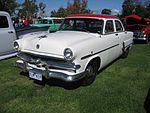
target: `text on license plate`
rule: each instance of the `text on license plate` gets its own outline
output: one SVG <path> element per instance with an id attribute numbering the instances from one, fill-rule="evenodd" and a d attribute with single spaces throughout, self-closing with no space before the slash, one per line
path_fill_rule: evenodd
<path id="1" fill-rule="evenodd" d="M 41 81 L 42 81 L 42 74 L 34 71 L 29 71 L 29 76 L 30 78 L 35 79 Z"/>

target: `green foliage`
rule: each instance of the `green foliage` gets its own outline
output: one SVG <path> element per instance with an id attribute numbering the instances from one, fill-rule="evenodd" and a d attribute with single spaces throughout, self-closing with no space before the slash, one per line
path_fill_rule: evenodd
<path id="1" fill-rule="evenodd" d="M 150 18 L 150 11 L 149 13 L 150 9 L 150 2 L 146 7 L 145 17 L 146 17 Z M 142 12 L 142 11 L 141 10 L 141 12 Z"/>
<path id="2" fill-rule="evenodd" d="M 123 4 L 122 5 L 122 11 L 123 9 L 122 15 L 125 16 L 133 14 L 135 11 L 136 6 L 137 4 L 136 0 L 124 0 Z"/>
<path id="3" fill-rule="evenodd" d="M 147 17 L 148 15 L 146 14 L 150 11 L 148 11 L 146 7 L 145 9 L 145 7 L 141 5 L 137 5 L 135 9 L 135 14 L 140 16 L 143 17 Z"/>
<path id="4" fill-rule="evenodd" d="M 57 11 L 55 10 L 54 9 L 51 13 L 51 17 L 64 17 L 70 14 L 85 13 L 91 13 L 93 12 L 89 9 L 88 8 L 87 3 L 88 5 L 88 0 L 74 0 L 73 3 L 69 2 L 68 3 L 67 8 L 60 7 Z"/>
<path id="5" fill-rule="evenodd" d="M 56 11 L 54 9 L 51 13 L 51 17 L 63 17 L 67 16 L 68 12 L 69 11 L 65 8 L 61 7 Z"/>
<path id="6" fill-rule="evenodd" d="M 150 0 L 146 0 L 144 3 L 142 0 L 124 0 L 123 4 L 122 5 L 122 16 L 126 16 L 129 15 L 134 14 L 138 15 L 142 17 L 150 17 L 150 12 L 149 14 L 150 8 Z"/>
<path id="7" fill-rule="evenodd" d="M 21 9 L 19 11 L 18 16 L 20 17 L 24 17 L 28 18 L 30 16 L 36 16 L 38 11 L 38 6 L 36 2 L 36 0 L 26 0 L 22 3 L 24 4 L 21 4 Z"/>
<path id="8" fill-rule="evenodd" d="M 5 11 L 11 14 L 11 15 L 15 13 L 16 8 L 18 7 L 18 2 L 17 4 L 16 0 L 0 0 L 0 11 Z"/>

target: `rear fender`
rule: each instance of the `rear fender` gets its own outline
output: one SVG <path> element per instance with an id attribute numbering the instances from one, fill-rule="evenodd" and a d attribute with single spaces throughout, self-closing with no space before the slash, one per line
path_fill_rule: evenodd
<path id="1" fill-rule="evenodd" d="M 129 39 L 123 42 L 123 50 L 122 48 L 123 52 L 127 50 L 128 49 L 130 49 L 133 43 L 133 39 Z"/>

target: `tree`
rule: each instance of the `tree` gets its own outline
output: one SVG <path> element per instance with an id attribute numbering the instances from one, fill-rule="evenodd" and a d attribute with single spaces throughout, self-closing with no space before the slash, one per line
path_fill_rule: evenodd
<path id="1" fill-rule="evenodd" d="M 93 12 L 89 9 L 88 8 L 87 3 L 88 5 L 88 0 L 73 0 L 73 2 L 68 2 L 67 8 L 60 7 L 57 11 L 53 10 L 51 13 L 51 16 L 55 17 L 53 16 L 60 17 L 64 17 L 70 14 L 83 13 L 91 13 Z"/>
<path id="2" fill-rule="evenodd" d="M 58 17 L 56 16 L 57 14 L 56 10 L 52 10 L 54 11 L 51 11 L 51 17 Z"/>
<path id="3" fill-rule="evenodd" d="M 92 13 L 92 12 L 89 8 L 88 10 L 88 6 L 87 3 L 88 5 L 88 0 L 82 0 L 81 11 L 81 13 Z"/>
<path id="4" fill-rule="evenodd" d="M 38 9 L 38 5 L 36 4 L 36 0 L 25 0 L 21 6 L 21 9 L 20 9 L 18 14 L 20 18 L 21 17 L 26 17 L 24 18 L 35 17 L 37 15 Z"/>
<path id="5" fill-rule="evenodd" d="M 150 8 L 150 0 L 148 0 L 144 2 L 144 6 L 146 9 L 145 17 L 149 17 L 150 19 L 150 12 L 149 14 Z"/>
<path id="6" fill-rule="evenodd" d="M 150 0 L 143 1 L 141 0 L 124 0 L 122 7 L 123 8 L 122 12 L 122 16 L 125 16 L 129 15 L 134 14 L 138 15 L 142 17 L 150 17 L 149 11 L 150 9 Z"/>
<path id="7" fill-rule="evenodd" d="M 146 8 L 147 10 L 146 17 L 150 18 L 150 12 L 149 14 L 150 8 L 150 2 L 149 4 Z"/>
<path id="8" fill-rule="evenodd" d="M 17 4 L 16 0 L 0 0 L 0 9 L 1 11 L 5 11 L 11 14 L 11 15 L 15 14 L 15 11 L 18 6 L 18 2 Z"/>
<path id="9" fill-rule="evenodd" d="M 145 8 L 147 7 L 143 7 L 145 6 L 139 4 L 139 5 L 136 6 L 135 10 L 135 14 L 141 16 L 142 17 L 146 17 L 147 13 L 149 13 L 149 11 Z"/>
<path id="10" fill-rule="evenodd" d="M 40 17 L 44 17 L 45 10 L 46 6 L 47 5 L 42 2 L 39 3 L 39 8 L 40 14 L 39 15 Z"/>
<path id="11" fill-rule="evenodd" d="M 87 3 L 88 5 L 88 0 L 74 0 L 74 2 L 72 3 L 68 3 L 67 9 L 69 14 L 83 13 L 92 13 L 92 12 L 89 8 L 88 10 L 88 6 Z"/>
<path id="12" fill-rule="evenodd" d="M 133 14 L 135 11 L 135 0 L 124 0 L 122 7 L 123 8 L 122 15 L 125 16 Z"/>
<path id="13" fill-rule="evenodd" d="M 150 2 L 150 0 L 146 0 L 145 2 L 144 0 L 144 4 L 143 2 L 144 6 L 147 6 L 145 7 L 149 6 Z"/>
<path id="14" fill-rule="evenodd" d="M 57 10 L 57 13 L 54 9 L 51 13 L 51 17 L 63 17 L 67 15 L 67 10 L 65 8 L 61 7 Z"/>

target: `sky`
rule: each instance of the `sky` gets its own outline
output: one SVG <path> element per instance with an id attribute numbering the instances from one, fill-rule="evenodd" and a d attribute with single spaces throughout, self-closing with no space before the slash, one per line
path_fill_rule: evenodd
<path id="1" fill-rule="evenodd" d="M 100 11 L 105 8 L 111 9 L 115 9 L 120 10 L 122 9 L 122 4 L 124 0 L 88 0 L 88 8 L 93 11 Z M 40 2 L 42 2 L 46 4 L 46 14 L 49 14 L 50 16 L 50 12 L 53 10 L 56 10 L 62 6 L 65 7 L 67 6 L 67 2 L 70 0 L 37 0 L 38 4 Z M 22 2 L 24 0 L 17 0 L 18 2 Z"/>

